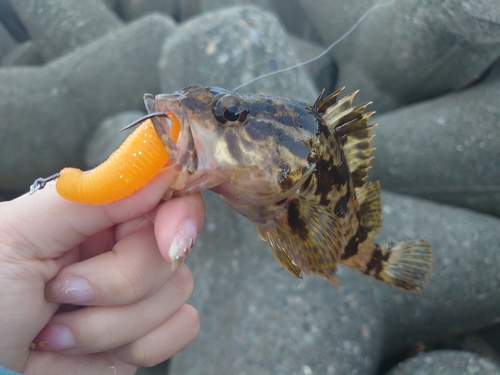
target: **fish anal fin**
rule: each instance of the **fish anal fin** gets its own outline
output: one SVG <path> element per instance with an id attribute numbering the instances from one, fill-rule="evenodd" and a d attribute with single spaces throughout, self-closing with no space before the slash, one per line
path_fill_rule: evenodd
<path id="1" fill-rule="evenodd" d="M 284 251 L 283 245 L 280 239 L 274 236 L 269 232 L 256 226 L 257 231 L 262 240 L 266 241 L 269 245 L 272 253 L 275 259 L 279 265 L 286 269 L 294 276 L 298 278 L 302 278 L 301 270 L 294 264 L 293 264 L 292 260 L 285 250 Z"/>
<path id="2" fill-rule="evenodd" d="M 409 241 L 380 245 L 380 257 L 379 264 L 371 269 L 367 269 L 365 273 L 382 280 L 397 288 L 415 293 L 419 293 L 426 284 L 428 280 L 432 267 L 432 251 L 429 243 L 423 240 L 411 240 Z"/>
<path id="3" fill-rule="evenodd" d="M 276 239 L 284 251 L 298 268 L 307 274 L 314 273 L 327 279 L 335 285 L 339 285 L 335 276 L 340 256 L 345 246 L 345 243 L 341 219 L 325 207 L 303 197 L 298 196 L 291 199 L 287 212 L 282 219 L 276 222 L 276 228 L 277 232 Z"/>
<path id="4" fill-rule="evenodd" d="M 355 189 L 356 196 L 360 205 L 361 224 L 366 230 L 368 234 L 371 238 L 375 237 L 382 225 L 382 209 L 380 195 L 380 181 L 365 183 L 363 186 Z"/>

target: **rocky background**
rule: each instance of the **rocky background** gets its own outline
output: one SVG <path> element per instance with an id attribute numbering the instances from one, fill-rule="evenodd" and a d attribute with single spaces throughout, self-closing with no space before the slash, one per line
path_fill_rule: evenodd
<path id="1" fill-rule="evenodd" d="M 500 107 L 500 5 L 497 0 L 397 0 L 370 13 L 352 33 L 319 60 L 298 69 L 264 78 L 240 90 L 286 96 L 312 103 L 323 86 L 329 91 L 345 85 L 347 93 L 359 89 L 358 102 L 373 101 L 372 109 L 378 111 L 372 178 L 382 181 L 384 225 L 378 242 L 419 238 L 428 239 L 434 250 L 434 269 L 428 287 L 419 295 L 404 293 L 343 267 L 339 270 L 340 289 L 319 278 L 295 279 L 277 265 L 264 242 L 259 239 L 251 224 L 223 204 L 214 194 L 206 194 L 208 209 L 205 229 L 188 261 L 197 283 L 191 302 L 200 311 L 202 332 L 192 345 L 166 365 L 140 370 L 142 374 L 289 374 L 314 375 L 500 374 Z M 257 76 L 292 65 L 315 55 L 344 34 L 373 4 L 376 0 L 256 0 L 252 1 L 202 0 L 0 0 L 0 197 L 7 200 L 25 192 L 36 177 L 51 175 L 66 166 L 92 168 L 106 158 L 127 136 L 118 129 L 143 114 L 142 94 L 171 92 L 193 83 L 233 88 Z"/>

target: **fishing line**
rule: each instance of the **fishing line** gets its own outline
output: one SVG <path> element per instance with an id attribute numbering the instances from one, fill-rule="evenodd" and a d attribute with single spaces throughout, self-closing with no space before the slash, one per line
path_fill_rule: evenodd
<path id="1" fill-rule="evenodd" d="M 292 66 L 278 70 L 273 72 L 267 73 L 252 79 L 232 89 L 234 91 L 238 90 L 247 85 L 263 78 L 266 78 L 273 75 L 289 71 L 310 63 L 315 61 L 319 59 L 325 55 L 335 46 L 342 41 L 353 32 L 366 17 L 373 11 L 379 8 L 389 6 L 395 3 L 397 0 L 393 0 L 386 3 L 376 5 L 371 8 L 363 14 L 353 26 L 349 29 L 338 39 L 332 43 L 322 52 L 316 56 L 312 58 L 296 64 Z"/>

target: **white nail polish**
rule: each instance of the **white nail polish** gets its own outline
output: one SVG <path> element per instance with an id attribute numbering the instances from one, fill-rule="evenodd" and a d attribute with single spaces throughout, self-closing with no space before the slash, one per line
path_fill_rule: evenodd
<path id="1" fill-rule="evenodd" d="M 184 259 L 189 253 L 189 251 L 193 246 L 197 236 L 197 224 L 195 220 L 190 218 L 182 222 L 179 227 L 170 247 L 168 254 L 170 260 L 172 264 L 172 269 L 177 268 Z"/>

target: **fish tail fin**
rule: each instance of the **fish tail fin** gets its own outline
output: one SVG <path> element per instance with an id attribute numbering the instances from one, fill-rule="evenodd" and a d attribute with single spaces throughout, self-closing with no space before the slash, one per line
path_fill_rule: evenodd
<path id="1" fill-rule="evenodd" d="M 371 276 L 384 281 L 397 288 L 409 291 L 415 293 L 419 293 L 422 288 L 426 285 L 432 268 L 432 252 L 429 243 L 423 240 L 411 240 L 409 241 L 378 245 L 374 252 L 365 272 Z"/>
<path id="2" fill-rule="evenodd" d="M 374 278 L 385 282 L 397 288 L 415 293 L 419 293 L 426 284 L 430 274 L 432 266 L 432 253 L 430 245 L 425 240 L 415 240 L 379 245 L 373 242 L 370 238 L 366 238 L 363 242 L 359 243 L 356 251 L 350 254 L 343 254 L 341 261 L 342 264 L 356 269 Z"/>

